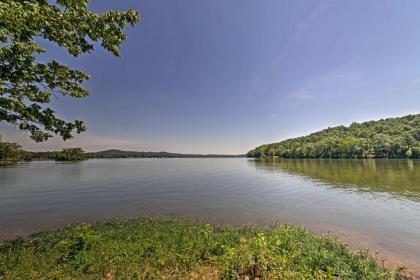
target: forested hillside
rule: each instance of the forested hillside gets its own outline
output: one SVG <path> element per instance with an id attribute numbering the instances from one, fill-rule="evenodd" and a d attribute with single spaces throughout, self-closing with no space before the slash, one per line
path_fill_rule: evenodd
<path id="1" fill-rule="evenodd" d="M 154 152 L 132 151 L 126 151 L 120 150 L 113 149 L 109 150 L 101 151 L 98 152 L 86 153 L 87 158 L 214 158 L 237 157 L 242 157 L 245 155 L 233 155 L 211 154 L 183 154 L 179 153 L 159 152 Z"/>
<path id="2" fill-rule="evenodd" d="M 35 160 L 46 160 L 67 161 L 81 161 L 86 159 L 85 153 L 82 148 L 66 148 L 59 151 L 35 152 L 26 152 L 31 154 L 31 158 Z"/>
<path id="3" fill-rule="evenodd" d="M 313 133 L 307 136 L 289 139 L 281 142 L 263 145 L 252 150 L 247 153 L 247 157 L 261 157 L 276 156 L 288 158 L 416 158 L 420 158 L 420 114 L 398 117 L 360 123 L 354 123 L 347 127 L 343 126 L 339 126 L 325 129 L 321 131 Z"/>

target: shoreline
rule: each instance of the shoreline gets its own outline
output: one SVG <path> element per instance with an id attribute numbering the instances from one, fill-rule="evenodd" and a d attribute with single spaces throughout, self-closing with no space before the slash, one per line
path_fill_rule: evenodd
<path id="1" fill-rule="evenodd" d="M 10 247 L 11 244 L 22 243 L 26 249 L 31 248 L 32 244 L 41 242 L 42 243 L 46 242 L 52 238 L 58 239 L 54 246 L 48 248 L 48 250 L 56 250 L 55 246 L 63 242 L 64 239 L 68 238 L 69 232 L 72 235 L 81 228 L 87 228 L 89 232 L 83 232 L 77 239 L 83 238 L 87 236 L 93 240 L 104 238 L 103 242 L 109 242 L 107 235 L 108 231 L 115 232 L 117 238 L 124 240 L 132 238 L 142 231 L 146 229 L 159 236 L 164 236 L 169 229 L 171 232 L 173 227 L 181 227 L 181 235 L 194 236 L 200 235 L 206 229 L 211 229 L 211 232 L 223 231 L 234 232 L 236 237 L 241 238 L 257 238 L 263 234 L 267 239 L 272 238 L 277 238 L 281 240 L 290 234 L 298 238 L 293 240 L 294 246 L 309 246 L 307 250 L 313 250 L 313 253 L 317 256 L 319 250 L 329 252 L 334 256 L 337 254 L 342 254 L 346 255 L 345 260 L 365 263 L 373 271 L 384 270 L 380 273 L 391 273 L 392 269 L 387 262 L 385 267 L 384 269 L 379 259 L 374 259 L 374 254 L 370 251 L 360 251 L 357 253 L 352 246 L 333 235 L 315 233 L 301 227 L 282 224 L 275 224 L 268 226 L 243 225 L 239 226 L 222 225 L 213 223 L 209 224 L 205 223 L 201 220 L 189 218 L 173 219 L 175 218 L 153 217 L 151 218 L 125 218 L 111 219 L 87 224 L 79 223 L 65 226 L 41 232 L 33 233 L 23 238 L 17 238 L 0 241 L 0 248 Z M 152 238 L 146 233 L 139 241 L 143 238 L 150 239 L 157 245 L 165 247 L 165 241 L 171 244 L 172 241 L 160 238 Z M 317 270 L 323 271 L 321 274 L 329 273 L 327 268 L 324 272 L 322 267 L 314 266 L 312 273 L 316 273 Z M 117 241 L 119 247 L 123 248 L 129 246 L 123 241 Z M 41 258 L 43 257 L 43 253 L 36 250 L 31 252 Z M 276 257 L 277 252 L 274 255 L 271 246 L 270 257 Z M 414 271 L 407 269 L 406 272 L 408 276 Z M 320 246 L 326 242 L 329 244 L 326 248 Z M 331 272 L 333 276 L 340 276 L 335 272 Z M 68 248 L 59 252 L 64 253 L 70 249 Z M 213 242 L 217 243 L 221 241 L 216 238 Z M 183 271 L 183 273 L 191 273 L 195 271 Z M 398 272 L 399 268 L 395 268 L 394 272 Z M 162 225 L 171 225 L 168 227 L 162 227 Z M 91 255 L 91 252 L 85 252 L 85 254 Z M 203 248 L 209 249 L 206 244 Z M 211 264 L 214 273 L 214 264 Z M 418 274 L 412 274 L 417 278 Z M 252 233 L 250 237 L 248 230 Z M 0 253 L 0 260 L 2 257 L 2 253 Z M 297 240 L 304 240 L 303 243 Z M 414 278 L 403 278 L 406 279 L 416 279 Z M 113 252 L 108 252 L 105 254 L 110 254 Z M 301 258 L 305 259 L 304 254 Z M 302 265 L 308 265 L 303 262 Z M 16 254 L 20 254 L 18 250 Z M 189 258 L 187 253 L 186 257 Z M 217 271 L 220 272 L 218 267 Z"/>

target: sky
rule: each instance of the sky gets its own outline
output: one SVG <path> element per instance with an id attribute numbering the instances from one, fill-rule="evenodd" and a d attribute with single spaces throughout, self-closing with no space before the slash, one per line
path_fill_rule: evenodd
<path id="1" fill-rule="evenodd" d="M 64 142 L 57 137 L 45 143 L 35 143 L 28 138 L 28 134 L 4 123 L 0 123 L 0 132 L 5 140 L 18 142 L 27 150 L 49 150 L 80 146 L 89 152 L 112 148 L 131 150 L 237 154 L 245 153 L 256 146 L 306 134 L 331 126 L 416 113 L 420 113 L 420 0 L 397 1 L 314 1 L 291 0 L 287 1 L 223 0 L 200 1 L 192 0 L 100 0 L 93 0 L 90 9 L 99 13 L 111 9 L 133 8 L 141 12 L 141 22 L 134 27 L 127 28 L 128 39 L 121 47 L 123 58 L 117 58 L 98 47 L 94 53 L 74 58 L 52 43 L 42 42 L 47 49 L 44 60 L 53 59 L 89 73 L 93 78 L 85 84 L 92 96 L 82 99 L 60 97 L 54 100 L 52 105 L 58 116 L 67 120 L 82 119 L 89 130 L 69 141 Z"/>

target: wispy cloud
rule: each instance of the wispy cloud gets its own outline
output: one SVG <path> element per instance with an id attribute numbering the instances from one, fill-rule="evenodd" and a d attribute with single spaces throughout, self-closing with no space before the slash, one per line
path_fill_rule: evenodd
<path id="1" fill-rule="evenodd" d="M 296 25 L 296 31 L 293 36 L 292 40 L 295 40 L 301 37 L 307 28 L 320 16 L 327 10 L 331 7 L 335 5 L 334 4 L 328 1 L 320 1 L 317 5 L 312 11 L 306 18 Z"/>
<path id="2" fill-rule="evenodd" d="M 335 6 L 335 4 L 327 0 L 321 0 L 307 16 L 301 21 L 296 24 L 295 31 L 290 39 L 283 44 L 283 45 L 279 47 L 279 52 L 276 56 L 271 58 L 263 63 L 259 68 L 255 70 L 255 74 L 251 80 L 250 85 L 254 88 L 259 90 L 261 86 L 264 82 L 264 78 L 269 74 L 278 71 L 278 67 L 284 62 L 288 59 L 288 54 L 293 45 L 304 33 L 307 28 L 319 17 L 328 9 Z M 307 96 L 308 94 L 302 91 L 298 96 Z"/>
<path id="3" fill-rule="evenodd" d="M 336 96 L 338 93 L 337 89 L 343 88 L 347 88 L 346 85 L 358 83 L 362 80 L 361 73 L 354 71 L 347 71 L 340 68 L 338 68 L 318 76 L 310 79 L 297 88 L 293 91 L 289 92 L 281 101 L 280 110 L 284 109 L 293 104 L 297 102 L 303 102 L 313 100 L 327 95 L 331 97 L 332 90 Z"/>

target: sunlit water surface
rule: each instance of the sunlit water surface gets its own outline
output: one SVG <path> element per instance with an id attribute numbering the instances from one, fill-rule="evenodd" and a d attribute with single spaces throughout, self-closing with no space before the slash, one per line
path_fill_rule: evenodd
<path id="1" fill-rule="evenodd" d="M 349 242 L 353 249 L 365 244 L 392 263 L 403 263 L 420 271 L 420 161 L 396 160 L 255 160 L 237 158 L 233 159 L 133 159 L 91 160 L 79 163 L 34 162 L 0 168 L 0 238 L 9 238 L 30 233 L 36 230 L 54 227 L 71 223 L 88 222 L 115 217 L 155 215 L 180 216 L 194 216 L 220 224 L 269 224 L 277 221 L 302 225 L 316 232 L 331 233 Z"/>

